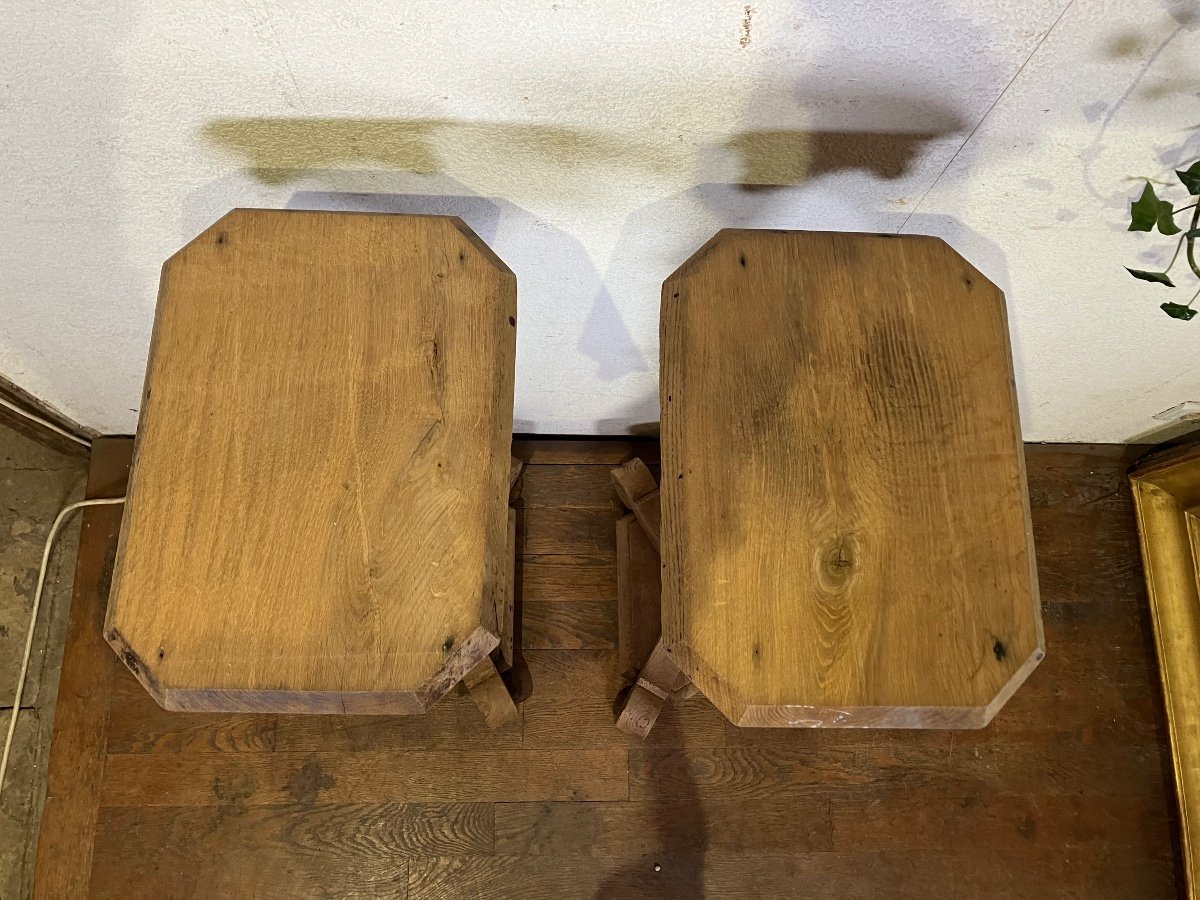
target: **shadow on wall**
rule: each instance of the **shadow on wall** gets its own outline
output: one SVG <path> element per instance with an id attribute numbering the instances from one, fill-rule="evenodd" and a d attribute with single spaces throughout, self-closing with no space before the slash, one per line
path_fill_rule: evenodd
<path id="1" fill-rule="evenodd" d="M 1105 141 L 1110 127 L 1126 105 L 1135 98 L 1155 103 L 1176 94 L 1195 94 L 1200 86 L 1200 78 L 1193 69 L 1178 70 L 1148 85 L 1142 85 L 1173 42 L 1196 29 L 1200 13 L 1195 0 L 1163 0 L 1162 5 L 1176 26 L 1166 32 L 1157 31 L 1154 25 L 1123 29 L 1112 33 L 1099 51 L 1101 57 L 1108 60 L 1142 58 L 1142 63 L 1125 89 L 1112 103 L 1101 98 L 1081 109 L 1085 122 L 1099 123 L 1091 142 L 1079 155 L 1082 165 L 1082 180 L 1089 193 L 1101 207 L 1122 211 L 1122 216 L 1109 218 L 1107 228 L 1119 233 L 1128 229 L 1124 214 L 1128 207 L 1131 184 L 1140 184 L 1144 176 L 1129 175 L 1122 181 L 1105 185 L 1096 183 L 1092 168 L 1108 146 Z M 1200 131 L 1193 126 L 1186 145 L 1179 148 L 1173 135 L 1170 144 L 1156 146 L 1159 161 L 1165 168 L 1158 176 L 1170 179 L 1172 170 L 1195 158 Z"/>
<path id="2" fill-rule="evenodd" d="M 682 220 L 686 212 L 702 204 L 724 228 L 775 229 L 805 229 L 808 225 L 786 195 L 760 197 L 761 202 L 749 202 L 745 191 L 740 185 L 704 184 L 648 205 L 630 215 L 620 236 L 615 256 L 625 261 L 637 283 L 639 293 L 659 299 L 662 283 L 719 229 L 715 228 L 700 235 L 683 228 L 669 232 L 669 256 L 675 261 L 667 266 L 660 265 L 661 250 L 647 250 L 643 234 L 656 223 Z M 1011 348 L 1015 366 L 1018 403 L 1025 419 L 1032 414 L 1032 401 L 1021 374 L 1032 369 L 1023 351 L 1021 328 L 1011 301 L 1011 278 L 1006 256 L 998 245 L 951 216 L 917 213 L 907 218 L 903 233 L 939 236 L 1005 293 Z M 657 393 L 652 393 L 622 408 L 618 418 L 600 420 L 596 425 L 602 435 L 618 424 L 634 434 L 657 435 L 660 410 Z M 868 230 L 854 227 L 840 227 L 836 230 Z"/>
<path id="3" fill-rule="evenodd" d="M 629 400 L 616 409 L 612 417 L 598 420 L 596 424 L 597 434 L 628 434 L 639 437 L 652 438 L 660 438 L 660 403 L 658 390 L 656 388 L 639 397 Z"/>
<path id="4" fill-rule="evenodd" d="M 288 200 L 285 209 L 419 215 L 451 216 L 461 218 L 475 234 L 490 244 L 495 241 L 501 216 L 500 201 L 473 195 L 445 194 L 392 194 L 330 191 L 297 191 Z"/>
<path id="5" fill-rule="evenodd" d="M 954 217 L 947 215 L 923 214 L 917 213 L 908 218 L 902 231 L 908 234 L 931 235 L 940 237 L 1004 293 L 1014 371 L 1015 386 L 1019 408 L 1023 421 L 1029 421 L 1033 412 L 1032 400 L 1022 374 L 1033 370 L 1032 362 L 1024 353 L 1021 324 L 1014 311 L 1010 270 L 1006 256 L 999 245 L 970 228 Z"/>
<path id="6" fill-rule="evenodd" d="M 858 169 L 891 180 L 905 174 L 928 142 L 963 129 L 961 116 L 928 100 L 879 95 L 868 110 L 858 108 L 855 120 L 869 120 L 873 108 L 885 109 L 900 129 L 849 131 L 832 129 L 756 129 L 743 131 L 726 140 L 702 145 L 698 151 L 670 142 L 653 143 L 635 135 L 536 124 L 432 119 L 245 118 L 216 120 L 203 127 L 204 138 L 242 157 L 253 177 L 266 184 L 279 185 L 297 181 L 309 171 L 349 164 L 363 164 L 422 174 L 437 174 L 449 168 L 446 147 L 470 147 L 532 165 L 546 162 L 557 166 L 602 167 L 648 176 L 675 175 L 686 179 L 703 178 L 731 151 L 740 168 L 728 180 L 751 187 L 797 185 L 831 172 Z M 905 131 L 898 124 L 918 122 L 921 130 Z"/>
<path id="7" fill-rule="evenodd" d="M 838 171 L 859 170 L 893 181 L 905 174 L 929 141 L 944 136 L 936 132 L 907 133 L 778 131 L 762 130 L 742 132 L 721 146 L 737 152 L 744 165 L 738 183 L 750 190 L 780 186 L 797 185 L 811 178 Z"/>
<path id="8" fill-rule="evenodd" d="M 505 261 L 518 277 L 520 304 L 523 296 L 546 298 L 574 290 L 605 294 L 599 276 L 580 242 L 508 200 L 471 195 L 466 187 L 444 176 L 437 179 L 436 188 L 445 193 L 379 193 L 377 188 L 390 182 L 389 172 L 349 171 L 304 172 L 304 181 L 334 183 L 342 187 L 354 182 L 377 190 L 303 190 L 295 192 L 286 203 L 287 209 L 300 209 L 399 214 L 449 215 L 459 217 Z M 541 307 L 537 316 L 524 317 L 518 330 L 517 375 L 517 397 L 525 395 L 524 383 L 540 363 L 536 353 L 561 342 L 563 334 L 579 334 L 579 349 L 596 363 L 596 377 L 606 379 L 649 368 L 618 310 L 612 302 L 595 301 L 582 327 L 567 305 Z M 554 260 L 554 266 L 546 266 L 544 260 Z"/>
<path id="9" fill-rule="evenodd" d="M 538 316 L 525 318 L 518 337 L 517 396 L 539 398 L 558 419 L 592 379 L 614 384 L 608 400 L 614 411 L 593 422 L 599 433 L 628 433 L 633 424 L 657 420 L 657 395 L 643 397 L 646 375 L 658 370 L 654 319 L 662 280 L 719 227 L 813 227 L 813 205 L 796 193 L 815 179 L 856 170 L 886 180 L 908 175 L 929 142 L 963 129 L 962 117 L 941 103 L 859 84 L 860 96 L 837 95 L 838 85 L 782 88 L 766 85 L 751 123 L 813 120 L 814 128 L 761 127 L 684 143 L 669 135 L 590 130 L 552 125 L 443 119 L 233 118 L 212 121 L 202 128 L 204 139 L 241 159 L 251 177 L 270 187 L 296 186 L 288 208 L 458 215 L 517 272 L 522 294 L 538 303 Z M 579 238 L 547 222 L 544 207 L 560 207 L 554 216 L 588 228 L 588 172 L 616 173 L 633 185 L 646 184 L 646 198 L 664 198 L 649 207 L 596 208 L 615 219 L 598 226 L 619 236 L 602 272 Z M 827 228 L 875 228 L 862 210 L 839 214 L 836 207 L 854 204 L 826 186 L 813 196 L 823 206 L 820 224 Z M 515 174 L 510 197 L 484 197 L 449 173 L 470 173 L 477 164 Z M 570 345 L 596 365 L 592 372 L 545 385 L 546 365 L 564 365 L 551 351 Z M 539 193 L 563 172 L 579 172 L 579 197 L 557 198 Z M 536 410 L 518 409 L 519 421 L 537 422 Z M 625 316 L 637 316 L 636 336 Z"/>
<path id="10" fill-rule="evenodd" d="M 205 126 L 202 133 L 209 141 L 243 156 L 253 176 L 267 185 L 293 182 L 309 170 L 327 168 L 341 164 L 364 164 L 423 174 L 441 173 L 449 166 L 439 145 L 478 146 L 481 152 L 548 160 L 558 164 L 598 164 L 657 171 L 673 162 L 654 152 L 652 145 L 603 133 L 548 125 L 439 119 L 242 118 L 217 120 Z"/>
<path id="11" fill-rule="evenodd" d="M 907 174 L 931 142 L 966 130 L 962 115 L 942 103 L 920 95 L 900 94 L 877 86 L 862 88 L 860 93 L 849 97 L 840 86 L 807 82 L 794 88 L 785 102 L 796 109 L 812 108 L 813 124 L 805 130 L 765 128 L 743 130 L 721 144 L 719 148 L 735 152 L 742 166 L 737 183 L 749 189 L 797 185 L 824 175 L 855 170 L 892 181 Z M 700 181 L 726 180 L 710 177 L 720 173 L 710 146 L 701 150 Z"/>

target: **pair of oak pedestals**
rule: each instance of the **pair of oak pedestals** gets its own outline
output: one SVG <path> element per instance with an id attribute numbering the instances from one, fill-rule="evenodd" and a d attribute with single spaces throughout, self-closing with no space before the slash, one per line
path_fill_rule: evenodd
<path id="1" fill-rule="evenodd" d="M 165 263 L 105 636 L 142 684 L 167 710 L 418 715 L 462 681 L 492 728 L 520 716 L 501 675 L 513 660 L 515 518 L 509 500 L 521 466 L 510 456 L 518 311 L 515 275 L 461 221 L 445 217 L 235 209 Z M 1003 294 L 945 243 L 932 237 L 729 229 L 717 234 L 664 282 L 660 331 L 662 466 L 658 479 L 636 459 L 614 471 L 614 485 L 631 514 L 617 523 L 621 556 L 660 560 L 661 579 L 638 586 L 642 616 L 661 621 L 617 718 L 619 728 L 644 737 L 662 704 L 701 694 L 741 726 L 971 728 L 985 725 L 1045 654 Z"/>

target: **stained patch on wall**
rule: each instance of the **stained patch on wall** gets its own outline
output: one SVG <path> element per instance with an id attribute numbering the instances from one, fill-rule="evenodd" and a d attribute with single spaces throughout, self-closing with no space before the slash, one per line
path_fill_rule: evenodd
<path id="1" fill-rule="evenodd" d="M 1155 102 L 1161 101 L 1176 95 L 1195 95 L 1200 94 L 1200 79 L 1192 77 L 1180 77 L 1165 80 L 1153 85 L 1149 85 L 1141 89 L 1140 96 L 1148 101 Z"/>
<path id="2" fill-rule="evenodd" d="M 742 21 L 742 35 L 739 41 L 739 45 L 744 49 L 750 45 L 752 38 L 752 26 L 753 16 L 756 11 L 755 8 L 749 5 L 744 5 L 744 15 Z"/>
<path id="3" fill-rule="evenodd" d="M 1109 58 L 1118 59 L 1135 56 L 1141 53 L 1146 43 L 1144 38 L 1137 30 L 1127 29 L 1111 35 L 1106 42 L 1104 49 L 1105 53 Z"/>
<path id="4" fill-rule="evenodd" d="M 1164 0 L 1163 5 L 1166 11 L 1179 25 L 1184 26 L 1190 25 L 1200 17 L 1200 11 L 1196 6 L 1195 0 Z"/>

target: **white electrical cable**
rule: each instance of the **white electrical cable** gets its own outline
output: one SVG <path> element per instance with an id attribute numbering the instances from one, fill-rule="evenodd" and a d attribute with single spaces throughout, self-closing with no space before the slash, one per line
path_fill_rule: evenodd
<path id="1" fill-rule="evenodd" d="M 44 549 L 21 666 L 2 755 L 0 759 L 0 798 L 3 794 L 6 773 L 30 660 L 34 635 L 50 556 L 58 531 L 65 520 L 71 513 L 82 507 L 123 503 L 124 498 L 86 500 L 69 505 L 59 512 L 50 529 Z M 39 425 L 90 449 L 91 442 L 50 421 L 0 397 L 0 405 Z"/>
<path id="2" fill-rule="evenodd" d="M 30 623 L 28 628 L 21 667 L 17 682 L 2 758 L 0 758 L 0 798 L 3 793 L 4 783 L 19 711 L 23 695 L 31 654 L 33 640 L 51 552 L 59 530 L 70 514 L 81 508 L 94 506 L 123 504 L 125 497 L 90 499 L 70 504 L 62 509 L 56 517 L 50 529 L 43 552 L 41 567 L 33 601 Z"/>
<path id="3" fill-rule="evenodd" d="M 32 413 L 0 397 L 0 405 L 40 425 L 85 447 L 91 448 L 91 441 L 73 433 L 42 417 Z"/>

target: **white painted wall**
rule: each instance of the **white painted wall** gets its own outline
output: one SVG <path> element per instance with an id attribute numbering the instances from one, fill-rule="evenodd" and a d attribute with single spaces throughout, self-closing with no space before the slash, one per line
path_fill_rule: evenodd
<path id="1" fill-rule="evenodd" d="M 1175 322 L 1156 310 L 1168 289 L 1133 282 L 1120 268 L 1166 242 L 1124 233 L 1125 205 L 1139 175 L 1169 180 L 1181 146 L 1200 157 L 1200 21 L 1194 0 L 902 0 L 760 0 L 718 3 L 516 0 L 405 3 L 394 0 L 248 0 L 88 2 L 8 0 L 0 14 L 0 372 L 87 425 L 112 433 L 134 429 L 160 263 L 232 206 L 451 212 L 464 217 L 518 274 L 521 311 L 515 427 L 536 432 L 616 433 L 657 418 L 657 317 L 660 281 L 721 226 L 923 232 L 941 235 L 1007 291 L 1027 439 L 1124 441 L 1153 427 L 1152 414 L 1200 394 L 1200 322 Z M 745 181 L 793 183 L 778 189 L 744 190 Z"/>

